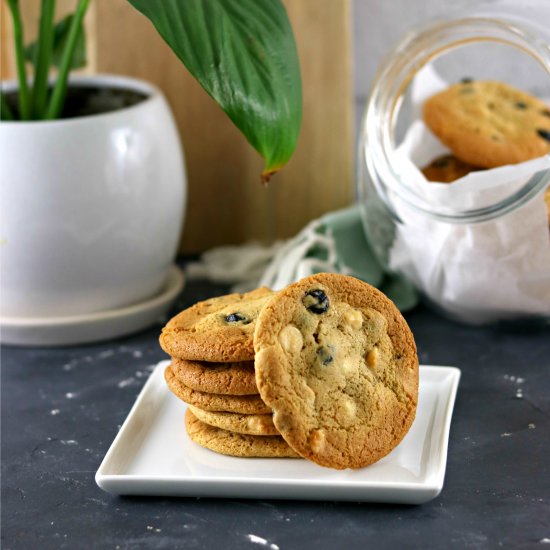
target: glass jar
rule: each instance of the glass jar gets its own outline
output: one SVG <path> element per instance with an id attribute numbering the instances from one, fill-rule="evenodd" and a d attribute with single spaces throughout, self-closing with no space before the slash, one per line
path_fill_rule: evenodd
<path id="1" fill-rule="evenodd" d="M 375 78 L 365 112 L 359 146 L 358 193 L 365 230 L 377 256 L 388 271 L 401 273 L 414 285 L 428 302 L 448 316 L 471 324 L 481 324 L 513 319 L 534 319 L 550 322 L 550 232 L 544 194 L 550 183 L 550 155 L 518 164 L 473 173 L 453 184 L 428 183 L 420 171 L 421 166 L 445 150 L 423 124 L 420 113 L 423 101 L 434 92 L 475 72 L 475 80 L 504 80 L 522 90 L 550 99 L 550 2 L 493 3 L 465 16 L 458 14 L 446 20 L 440 20 L 407 35 L 391 52 Z M 456 80 L 443 82 L 439 73 L 454 71 Z"/>

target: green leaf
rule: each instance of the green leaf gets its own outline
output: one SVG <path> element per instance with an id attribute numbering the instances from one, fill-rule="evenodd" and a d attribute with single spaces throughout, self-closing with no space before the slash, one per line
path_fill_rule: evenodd
<path id="1" fill-rule="evenodd" d="M 4 94 L 2 90 L 0 90 L 0 120 L 5 120 L 11 121 L 15 120 L 14 114 L 10 107 Z"/>
<path id="2" fill-rule="evenodd" d="M 127 0 L 137 9 L 151 20 L 159 33 L 205 90 L 220 106 L 265 161 L 262 177 L 266 180 L 290 160 L 295 149 L 301 124 L 302 102 L 300 71 L 295 42 L 285 9 L 280 0 Z"/>
<path id="3" fill-rule="evenodd" d="M 54 27 L 53 48 L 51 61 L 54 66 L 59 67 L 68 37 L 73 15 L 71 14 L 59 21 Z M 84 28 L 81 26 L 71 63 L 70 69 L 77 69 L 85 66 L 87 62 L 86 51 L 86 40 Z M 25 59 L 34 64 L 36 57 L 37 42 L 36 41 L 25 47 Z"/>

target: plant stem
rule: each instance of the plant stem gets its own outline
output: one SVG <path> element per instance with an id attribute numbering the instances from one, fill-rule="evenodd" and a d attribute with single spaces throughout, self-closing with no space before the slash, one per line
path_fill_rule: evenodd
<path id="1" fill-rule="evenodd" d="M 7 0 L 9 8 L 11 12 L 13 24 L 16 61 L 17 72 L 19 84 L 19 111 L 21 120 L 29 120 L 31 113 L 30 96 L 27 81 L 25 66 L 23 32 L 23 28 L 18 0 Z"/>
<path id="2" fill-rule="evenodd" d="M 53 28 L 54 22 L 55 0 L 42 0 L 39 33 L 36 50 L 35 73 L 33 89 L 32 106 L 33 117 L 39 119 L 44 117 L 46 108 L 48 88 L 48 78 L 52 54 L 54 34 Z"/>
<path id="3" fill-rule="evenodd" d="M 0 120 L 8 120 L 12 121 L 16 119 L 8 103 L 4 94 L 0 89 Z"/>
<path id="4" fill-rule="evenodd" d="M 63 52 L 58 74 L 54 89 L 49 102 L 48 108 L 45 115 L 44 119 L 55 119 L 60 115 L 66 95 L 69 75 L 73 56 L 79 33 L 81 32 L 83 20 L 90 0 L 79 0 L 76 11 L 72 20 L 66 44 Z"/>

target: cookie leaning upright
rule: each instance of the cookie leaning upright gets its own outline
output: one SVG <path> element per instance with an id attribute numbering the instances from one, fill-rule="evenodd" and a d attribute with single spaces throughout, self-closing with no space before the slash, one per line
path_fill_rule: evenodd
<path id="1" fill-rule="evenodd" d="M 322 273 L 305 278 L 273 296 L 260 313 L 254 337 L 256 380 L 262 398 L 274 411 L 274 424 L 288 444 L 302 456 L 324 466 L 340 469 L 363 467 L 375 462 L 390 452 L 403 438 L 414 420 L 418 393 L 418 361 L 412 333 L 395 305 L 378 290 L 359 280 L 343 275 Z"/>
<path id="2" fill-rule="evenodd" d="M 175 316 L 163 329 L 160 339 L 161 348 L 171 356 L 188 360 L 223 362 L 249 361 L 254 359 L 253 338 L 256 320 L 262 307 L 273 293 L 270 289 L 264 287 L 244 294 L 232 294 L 199 302 Z"/>
<path id="3" fill-rule="evenodd" d="M 424 105 L 423 118 L 430 130 L 462 161 L 482 168 L 492 168 L 508 164 L 514 164 L 542 156 L 550 152 L 550 110 L 546 104 L 534 97 L 501 82 L 493 81 L 469 81 L 454 85 L 428 99 Z"/>

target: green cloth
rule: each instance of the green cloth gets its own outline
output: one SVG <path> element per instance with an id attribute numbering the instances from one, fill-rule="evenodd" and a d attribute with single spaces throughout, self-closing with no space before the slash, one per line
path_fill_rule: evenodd
<path id="1" fill-rule="evenodd" d="M 337 259 L 336 266 L 339 271 L 356 277 L 378 288 L 391 299 L 402 312 L 407 311 L 415 307 L 419 301 L 419 294 L 403 276 L 386 271 L 376 256 L 364 230 L 359 206 L 355 205 L 349 208 L 329 213 L 322 217 L 316 231 L 322 234 L 331 235 L 335 243 Z M 308 252 L 308 257 L 326 259 L 317 255 L 325 253 L 315 249 Z"/>

